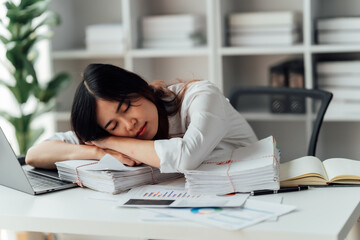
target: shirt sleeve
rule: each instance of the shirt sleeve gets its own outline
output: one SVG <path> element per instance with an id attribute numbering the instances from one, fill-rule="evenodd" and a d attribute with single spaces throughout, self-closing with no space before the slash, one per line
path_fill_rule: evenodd
<path id="1" fill-rule="evenodd" d="M 74 132 L 70 131 L 66 131 L 68 132 L 58 132 L 54 134 L 54 135 L 47 139 L 45 140 L 55 140 L 64 142 L 74 144 L 80 144 L 80 143 Z"/>
<path id="2" fill-rule="evenodd" d="M 195 93 L 182 104 L 182 108 L 185 106 L 180 112 L 188 118 L 189 118 L 189 124 L 183 137 L 184 138 L 174 138 L 167 140 L 155 140 L 155 149 L 160 159 L 160 168 L 161 172 L 182 172 L 185 170 L 194 169 L 198 167 L 215 148 L 226 134 L 227 130 L 226 118 L 224 102 L 226 101 L 225 97 L 218 91 L 210 91 L 198 89 Z"/>

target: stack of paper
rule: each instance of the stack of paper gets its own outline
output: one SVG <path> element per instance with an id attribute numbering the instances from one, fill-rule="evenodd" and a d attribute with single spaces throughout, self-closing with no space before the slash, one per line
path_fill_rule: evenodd
<path id="1" fill-rule="evenodd" d="M 343 61 L 326 61 L 317 63 L 316 69 L 318 86 L 319 88 L 333 93 L 333 99 L 327 111 L 327 116 L 348 115 L 356 115 L 360 114 L 360 60 L 345 60 Z"/>
<path id="2" fill-rule="evenodd" d="M 360 16 L 354 17 L 345 17 L 325 18 L 317 20 L 316 24 L 317 36 L 318 43 L 323 44 L 356 44 L 360 43 Z"/>
<path id="3" fill-rule="evenodd" d="M 141 31 L 142 33 L 142 46 L 145 48 L 175 48 L 192 47 L 200 45 L 204 43 L 204 23 L 202 17 L 198 15 L 186 14 L 182 14 L 180 15 L 170 15 L 148 16 L 143 18 L 142 21 Z"/>
<path id="4" fill-rule="evenodd" d="M 157 183 L 182 176 L 181 174 L 173 173 L 164 174 L 159 172 L 159 169 L 148 166 L 127 167 L 110 155 L 105 155 L 100 161 L 88 160 L 72 160 L 59 162 L 55 163 L 58 170 L 59 176 L 62 180 L 71 182 L 80 180 L 83 185 L 94 190 L 109 193 L 116 194 L 134 187 L 149 184 Z"/>
<path id="5" fill-rule="evenodd" d="M 279 169 L 280 153 L 275 140 L 272 136 L 270 136 L 251 145 L 237 149 L 232 152 L 230 152 L 222 159 L 218 159 L 215 161 L 207 161 L 200 165 L 197 169 L 185 171 L 186 183 L 186 187 L 189 193 L 220 194 L 225 194 L 233 192 L 249 192 L 257 190 L 266 189 L 276 190 L 279 189 Z"/>
<path id="6" fill-rule="evenodd" d="M 109 51 L 113 52 L 115 51 L 120 52 L 124 51 L 124 37 L 123 28 L 122 24 L 100 24 L 96 25 L 91 25 L 87 26 L 85 31 L 86 35 L 85 42 L 87 49 L 91 51 L 100 51 L 104 52 Z"/>
<path id="7" fill-rule="evenodd" d="M 229 42 L 230 46 L 241 46 L 264 45 L 292 45 L 300 40 L 300 28 L 301 16 L 298 12 L 285 11 L 283 12 L 262 12 L 240 13 L 233 13 L 229 15 Z"/>

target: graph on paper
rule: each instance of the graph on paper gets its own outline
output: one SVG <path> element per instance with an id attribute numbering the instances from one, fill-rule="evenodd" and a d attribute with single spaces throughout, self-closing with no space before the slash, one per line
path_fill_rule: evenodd
<path id="1" fill-rule="evenodd" d="M 123 199 L 119 201 L 119 206 L 124 207 L 207 207 L 237 207 L 242 205 L 246 200 L 249 195 L 247 194 L 243 195 L 229 196 L 221 196 L 211 195 L 211 196 L 200 194 L 192 194 L 187 192 L 185 188 L 181 187 L 176 187 L 161 185 L 147 185 L 131 189 L 124 197 Z"/>

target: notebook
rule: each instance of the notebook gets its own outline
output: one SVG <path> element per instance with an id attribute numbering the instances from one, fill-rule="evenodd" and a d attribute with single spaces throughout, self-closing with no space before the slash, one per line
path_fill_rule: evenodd
<path id="1" fill-rule="evenodd" d="M 76 184 L 62 181 L 57 177 L 57 172 L 53 172 L 44 170 L 40 173 L 36 171 L 37 170 L 29 166 L 21 166 L 16 156 L 3 131 L 0 126 L 0 185 L 1 185 L 24 192 L 30 194 L 35 195 L 71 188 L 77 186 Z"/>

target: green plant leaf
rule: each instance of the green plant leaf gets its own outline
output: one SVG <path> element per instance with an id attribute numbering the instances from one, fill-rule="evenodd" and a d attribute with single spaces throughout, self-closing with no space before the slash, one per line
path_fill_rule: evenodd
<path id="1" fill-rule="evenodd" d="M 24 23 L 25 23 L 39 16 L 45 12 L 48 8 L 50 1 L 48 0 L 44 0 L 42 1 L 38 1 L 33 4 L 30 5 L 23 9 L 17 8 L 13 8 L 8 10 L 6 15 L 10 20 L 11 22 Z"/>
<path id="2" fill-rule="evenodd" d="M 43 20 L 38 24 L 34 27 L 34 31 L 35 30 L 44 25 L 53 26 L 59 25 L 61 21 L 60 16 L 59 14 L 49 11 Z"/>
<path id="3" fill-rule="evenodd" d="M 34 113 L 33 118 L 33 119 L 43 114 L 51 111 L 56 105 L 55 101 L 50 101 L 47 103 L 42 105 L 42 107 L 41 107 Z"/>
<path id="4" fill-rule="evenodd" d="M 8 88 L 12 86 L 3 80 L 1 79 L 0 79 L 0 85 L 2 85 Z"/>
<path id="5" fill-rule="evenodd" d="M 37 87 L 39 83 L 38 82 L 37 74 L 34 67 L 34 64 L 26 58 L 23 58 L 24 67 L 26 71 L 26 73 L 32 76 L 33 78 L 33 82 L 30 84 L 33 85 L 33 88 Z"/>
<path id="6" fill-rule="evenodd" d="M 40 97 L 39 100 L 46 103 L 51 99 L 58 95 L 59 93 L 67 88 L 71 80 L 70 75 L 66 73 L 59 73 L 51 80 L 47 86 L 42 92 Z"/>
<path id="7" fill-rule="evenodd" d="M 7 112 L 0 110 L 0 116 L 9 122 L 15 127 L 14 123 L 16 122 L 16 118 L 17 117 L 13 116 Z"/>
<path id="8" fill-rule="evenodd" d="M 8 39 L 5 37 L 1 35 L 0 36 L 0 41 L 5 45 L 9 43 L 9 39 Z"/>

